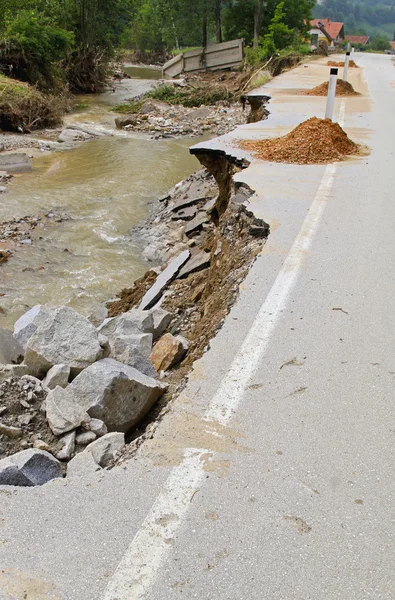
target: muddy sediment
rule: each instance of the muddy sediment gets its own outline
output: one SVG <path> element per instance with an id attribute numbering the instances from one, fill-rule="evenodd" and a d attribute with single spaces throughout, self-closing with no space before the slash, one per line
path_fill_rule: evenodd
<path id="1" fill-rule="evenodd" d="M 336 96 L 359 96 L 360 94 L 354 90 L 353 86 L 349 82 L 339 79 L 338 78 L 336 85 Z M 311 89 L 303 92 L 303 95 L 314 96 L 327 96 L 329 83 L 325 82 Z"/>

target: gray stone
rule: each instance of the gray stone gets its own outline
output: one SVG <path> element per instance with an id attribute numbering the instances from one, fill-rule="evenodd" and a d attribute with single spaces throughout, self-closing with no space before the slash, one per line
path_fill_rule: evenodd
<path id="1" fill-rule="evenodd" d="M 196 251 L 188 262 L 179 273 L 177 278 L 180 279 L 187 277 L 189 274 L 200 271 L 210 266 L 210 253 L 205 252 L 201 250 Z"/>
<path id="2" fill-rule="evenodd" d="M 93 431 L 84 431 L 86 432 L 79 433 L 76 437 L 76 443 L 79 445 L 86 446 L 96 440 L 97 436 L 96 435 Z"/>
<path id="3" fill-rule="evenodd" d="M 149 356 L 152 350 L 153 338 L 153 334 L 141 334 L 123 335 L 116 338 L 110 342 L 111 353 L 110 356 L 120 362 L 135 368 L 144 374 L 153 377 L 157 377 L 158 375 L 149 359 Z"/>
<path id="4" fill-rule="evenodd" d="M 63 388 L 67 387 L 70 375 L 70 366 L 63 364 L 55 365 L 48 371 L 48 373 L 43 381 L 43 385 L 51 390 L 56 388 L 58 386 Z"/>
<path id="5" fill-rule="evenodd" d="M 68 307 L 61 307 L 54 312 L 37 330 L 28 342 L 24 362 L 36 375 L 43 375 L 53 366 L 57 364 L 64 364 L 70 367 L 72 376 L 76 375 L 92 363 L 101 358 L 103 352 L 99 342 L 97 330 L 87 319 Z"/>
<path id="6" fill-rule="evenodd" d="M 29 373 L 29 369 L 26 365 L 20 364 L 22 365 L 4 365 L 0 364 L 0 383 L 10 378 L 18 378 Z"/>
<path id="7" fill-rule="evenodd" d="M 172 212 L 173 211 L 177 211 L 182 208 L 190 206 L 206 200 L 206 197 L 197 197 L 193 198 L 187 197 L 184 199 L 180 200 L 171 207 Z"/>
<path id="8" fill-rule="evenodd" d="M 42 485 L 53 479 L 62 477 L 62 472 L 61 463 L 49 453 L 45 451 L 37 449 L 28 449 L 13 455 L 0 461 L 0 485 L 31 486 Z"/>
<path id="9" fill-rule="evenodd" d="M 14 339 L 12 331 L 5 329 L 0 329 L 0 363 L 3 365 L 7 365 L 16 362 L 23 357 L 24 351 L 21 345 Z"/>
<path id="10" fill-rule="evenodd" d="M 86 369 L 75 379 L 69 387 L 74 397 L 84 411 L 88 412 L 91 417 L 101 419 L 106 425 L 109 431 L 116 431 L 127 432 L 146 414 L 158 399 L 165 391 L 167 386 L 144 375 L 134 368 L 108 358 L 97 362 Z"/>
<path id="11" fill-rule="evenodd" d="M 75 399 L 70 385 L 67 389 L 57 387 L 49 392 L 45 402 L 46 415 L 48 422 L 50 428 L 55 435 L 59 436 L 72 430 L 89 421 L 89 417 L 87 413 Z"/>
<path id="12" fill-rule="evenodd" d="M 121 335 L 137 334 L 142 333 L 152 333 L 154 329 L 154 321 L 151 313 L 144 310 L 132 309 L 116 317 L 106 319 L 98 328 L 100 334 L 107 337 L 110 341 Z"/>
<path id="13" fill-rule="evenodd" d="M 36 331 L 39 326 L 51 315 L 53 311 L 42 305 L 36 305 L 19 318 L 14 325 L 14 337 L 25 350 L 28 341 Z"/>
<path id="14" fill-rule="evenodd" d="M 199 212 L 195 218 L 187 224 L 186 228 L 185 229 L 185 233 L 187 236 L 196 232 L 202 229 L 204 224 L 208 223 L 209 222 L 209 218 L 206 212 L 205 211 L 203 212 Z"/>
<path id="15" fill-rule="evenodd" d="M 116 458 L 119 452 L 121 451 L 125 444 L 125 437 L 123 433 L 117 432 L 113 432 L 102 437 L 89 445 L 84 451 L 84 453 L 90 453 L 97 464 L 104 468 L 110 465 Z"/>
<path id="16" fill-rule="evenodd" d="M 144 296 L 139 307 L 140 310 L 146 310 L 150 308 L 155 304 L 171 281 L 175 278 L 180 270 L 189 259 L 190 257 L 190 250 L 184 250 L 181 254 L 169 262 L 167 266 L 160 274 L 153 285 Z"/>
<path id="17" fill-rule="evenodd" d="M 72 431 L 61 437 L 59 441 L 63 448 L 57 453 L 56 458 L 62 461 L 69 461 L 75 455 L 76 431 Z"/>
<path id="18" fill-rule="evenodd" d="M 197 209 L 195 207 L 191 206 L 190 207 L 186 207 L 175 212 L 173 216 L 172 215 L 172 220 L 183 220 L 187 221 L 191 220 L 195 217 L 197 213 Z"/>
<path id="19" fill-rule="evenodd" d="M 154 329 L 153 333 L 154 337 L 154 340 L 158 338 L 163 334 L 170 324 L 173 319 L 173 315 L 167 311 L 159 307 L 155 308 L 155 307 L 150 310 L 151 315 L 152 314 L 154 325 Z"/>
<path id="20" fill-rule="evenodd" d="M 93 418 L 91 418 L 89 422 L 83 425 L 83 428 L 87 430 L 95 433 L 96 437 L 101 437 L 107 434 L 108 430 L 105 424 L 102 420 Z"/>
<path id="21" fill-rule="evenodd" d="M 2 153 L 0 156 L 0 170 L 4 170 L 10 173 L 15 173 L 32 172 L 32 166 L 31 161 L 29 157 L 26 153 Z"/>

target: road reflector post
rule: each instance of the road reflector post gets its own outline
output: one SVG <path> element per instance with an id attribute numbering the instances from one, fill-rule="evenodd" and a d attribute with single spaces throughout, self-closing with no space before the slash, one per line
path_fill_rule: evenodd
<path id="1" fill-rule="evenodd" d="M 347 47 L 347 52 L 350 52 L 351 48 L 351 46 L 350 42 L 348 42 Z"/>
<path id="2" fill-rule="evenodd" d="M 336 90 L 337 77 L 338 73 L 338 68 L 331 68 L 330 71 L 327 100 L 325 118 L 332 120 L 333 116 L 334 105 Z"/>
<path id="3" fill-rule="evenodd" d="M 347 81 L 348 75 L 349 64 L 350 58 L 350 52 L 347 52 L 346 54 L 344 66 L 343 76 L 343 80 L 346 81 Z"/>

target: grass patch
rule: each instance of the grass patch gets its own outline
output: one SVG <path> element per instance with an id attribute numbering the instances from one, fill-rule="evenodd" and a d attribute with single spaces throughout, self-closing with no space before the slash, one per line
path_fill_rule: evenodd
<path id="1" fill-rule="evenodd" d="M 27 84 L 0 75 L 0 128 L 4 130 L 21 130 L 26 131 L 39 128 L 55 126 L 61 123 L 62 117 L 69 107 L 69 98 L 65 95 L 54 95 L 42 93 L 36 88 Z"/>
<path id="2" fill-rule="evenodd" d="M 89 105 L 86 103 L 78 103 L 73 106 L 73 108 L 76 110 L 82 110 L 88 108 Z"/>
<path id="3" fill-rule="evenodd" d="M 213 88 L 200 86 L 192 87 L 180 90 L 168 85 L 162 85 L 157 88 L 147 93 L 146 97 L 176 105 L 180 105 L 191 108 L 196 107 L 213 105 L 221 101 L 235 102 L 235 94 L 229 90 L 224 86 L 217 86 Z"/>
<path id="4" fill-rule="evenodd" d="M 262 86 L 269 82 L 272 78 L 272 75 L 267 71 L 263 71 L 263 72 L 256 74 L 251 81 L 250 86 L 249 84 L 248 89 L 254 89 Z"/>
<path id="5" fill-rule="evenodd" d="M 144 103 L 144 101 L 142 100 L 133 100 L 125 104 L 121 104 L 110 108 L 110 111 L 122 114 L 137 114 L 140 110 Z"/>

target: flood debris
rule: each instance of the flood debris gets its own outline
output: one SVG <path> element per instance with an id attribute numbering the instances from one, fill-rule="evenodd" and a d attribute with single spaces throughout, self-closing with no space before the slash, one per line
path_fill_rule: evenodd
<path id="1" fill-rule="evenodd" d="M 299 125 L 285 136 L 255 141 L 248 140 L 240 142 L 242 148 L 253 153 L 257 159 L 275 162 L 302 164 L 313 164 L 328 163 L 345 159 L 348 155 L 358 154 L 359 148 L 347 135 L 338 123 L 334 123 L 329 119 L 320 119 L 313 117 Z"/>
<path id="2" fill-rule="evenodd" d="M 327 66 L 336 67 L 343 67 L 345 66 L 345 62 L 343 61 L 335 62 L 337 61 L 329 61 L 325 64 L 327 64 Z M 359 68 L 359 67 L 355 62 L 354 60 L 350 59 L 349 62 L 349 67 L 352 68 Z"/>

